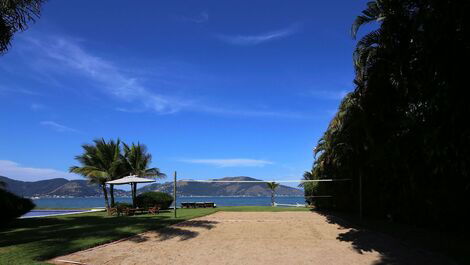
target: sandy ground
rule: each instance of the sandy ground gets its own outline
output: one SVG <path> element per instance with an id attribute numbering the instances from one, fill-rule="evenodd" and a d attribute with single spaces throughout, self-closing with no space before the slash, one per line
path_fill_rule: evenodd
<path id="1" fill-rule="evenodd" d="M 56 258 L 48 262 L 56 264 L 72 264 L 59 261 L 65 260 L 94 265 L 103 264 L 273 264 L 348 264 L 450 264 L 446 260 L 423 251 L 409 247 L 382 234 L 342 227 L 336 223 L 330 223 L 326 217 L 316 213 L 306 212 L 218 212 L 212 215 L 191 220 L 154 232 L 147 232 L 129 239 Z"/>

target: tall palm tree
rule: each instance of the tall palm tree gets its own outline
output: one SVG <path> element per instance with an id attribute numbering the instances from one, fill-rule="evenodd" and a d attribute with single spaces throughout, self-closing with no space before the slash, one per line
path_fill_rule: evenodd
<path id="1" fill-rule="evenodd" d="M 271 203 L 273 207 L 274 205 L 274 200 L 275 190 L 279 185 L 279 183 L 273 182 L 268 182 L 267 185 L 268 187 L 271 191 Z"/>
<path id="2" fill-rule="evenodd" d="M 130 146 L 124 143 L 123 142 L 124 158 L 124 170 L 127 174 L 142 177 L 157 178 L 161 179 L 167 176 L 159 170 L 161 169 L 155 167 L 151 168 L 150 166 L 152 159 L 152 155 L 147 151 L 147 147 L 143 144 L 137 143 L 138 144 L 132 143 Z M 133 201 L 135 201 L 136 191 L 136 186 L 135 183 L 132 187 L 132 191 Z"/>
<path id="3" fill-rule="evenodd" d="M 121 143 L 119 139 L 117 141 L 111 140 L 107 142 L 103 139 L 95 139 L 93 145 L 86 144 L 82 145 L 84 153 L 75 157 L 75 158 L 82 166 L 74 166 L 70 167 L 69 172 L 76 173 L 85 176 L 91 183 L 98 184 L 102 189 L 105 200 L 106 207 L 110 206 L 108 199 L 108 193 L 106 185 L 106 181 L 112 180 L 123 176 L 123 158 L 121 153 L 120 144 Z M 114 199 L 113 186 L 110 187 L 111 203 L 112 208 L 114 205 Z"/>

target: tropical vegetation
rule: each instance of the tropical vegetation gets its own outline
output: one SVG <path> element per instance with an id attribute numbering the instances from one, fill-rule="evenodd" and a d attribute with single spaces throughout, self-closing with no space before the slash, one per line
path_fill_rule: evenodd
<path id="1" fill-rule="evenodd" d="M 156 205 L 159 205 L 161 209 L 168 209 L 173 202 L 173 198 L 170 194 L 162 192 L 146 192 L 139 194 L 136 198 L 136 203 L 138 207 L 146 208 L 148 207 L 152 207 Z"/>
<path id="2" fill-rule="evenodd" d="M 23 215 L 33 209 L 36 205 L 30 199 L 22 198 L 12 193 L 5 190 L 6 185 L 4 182 L 0 182 L 0 208 L 2 212 L 0 220 L 0 227 Z"/>
<path id="3" fill-rule="evenodd" d="M 0 3 L 0 55 L 6 53 L 11 43 L 14 34 L 19 31 L 23 31 L 27 29 L 29 24 L 37 19 L 40 15 L 40 9 L 45 0 L 2 0 Z"/>
<path id="4" fill-rule="evenodd" d="M 166 176 L 157 168 L 150 168 L 152 156 L 147 150 L 146 146 L 140 143 L 128 145 L 121 142 L 118 138 L 116 141 L 112 140 L 107 141 L 103 139 L 95 139 L 92 144 L 86 144 L 82 145 L 84 153 L 75 157 L 81 166 L 72 166 L 68 171 L 79 174 L 85 177 L 92 183 L 99 185 L 103 192 L 106 207 L 115 207 L 114 190 L 114 185 L 110 185 L 109 192 L 111 203 L 108 199 L 108 189 L 106 183 L 108 181 L 118 179 L 128 175 L 136 175 L 141 177 L 162 178 Z M 133 187 L 135 195 L 135 184 Z"/>
<path id="5" fill-rule="evenodd" d="M 275 190 L 279 185 L 279 183 L 273 182 L 269 182 L 267 183 L 266 183 L 268 187 L 271 191 L 271 205 L 274 206 L 275 200 L 274 202 Z"/>
<path id="6" fill-rule="evenodd" d="M 470 60 L 469 29 L 470 1 L 414 0 L 377 0 L 368 2 L 366 9 L 357 17 L 352 26 L 351 33 L 355 39 L 362 27 L 367 24 L 369 31 L 363 34 L 357 43 L 353 56 L 355 71 L 355 89 L 343 99 L 336 114 L 314 150 L 315 158 L 313 169 L 303 176 L 308 179 L 348 179 L 352 181 L 305 183 L 306 196 L 321 195 L 334 195 L 333 199 L 312 200 L 319 208 L 358 212 L 361 206 L 364 215 L 420 225 L 452 228 L 463 227 L 466 223 L 466 216 L 470 209 L 470 205 L 466 202 L 470 196 L 470 130 L 468 125 L 470 113 L 467 96 L 463 96 L 468 82 L 466 75 L 468 67 L 464 67 Z"/>

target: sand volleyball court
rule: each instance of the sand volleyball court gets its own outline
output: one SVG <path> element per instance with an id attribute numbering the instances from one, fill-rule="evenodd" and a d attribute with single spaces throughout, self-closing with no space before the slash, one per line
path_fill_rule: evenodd
<path id="1" fill-rule="evenodd" d="M 293 264 L 342 264 L 346 265 L 361 264 L 449 264 L 449 262 L 437 256 L 419 249 L 415 249 L 384 235 L 345 227 L 318 213 L 306 212 L 218 212 L 211 215 L 187 221 L 156 231 L 147 232 L 128 239 L 100 246 L 53 259 L 49 262 L 56 264 L 174 264 Z M 75 263 L 60 262 L 63 260 L 70 261 Z"/>

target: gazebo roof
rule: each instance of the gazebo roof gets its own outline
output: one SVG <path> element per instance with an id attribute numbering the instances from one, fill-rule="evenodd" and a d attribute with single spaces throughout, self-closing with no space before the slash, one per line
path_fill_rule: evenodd
<path id="1" fill-rule="evenodd" d="M 144 178 L 133 175 L 129 176 L 127 176 L 122 178 L 110 181 L 107 181 L 106 184 L 112 184 L 117 185 L 135 183 L 146 183 L 155 182 L 155 180 L 153 179 Z"/>

